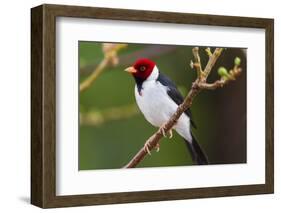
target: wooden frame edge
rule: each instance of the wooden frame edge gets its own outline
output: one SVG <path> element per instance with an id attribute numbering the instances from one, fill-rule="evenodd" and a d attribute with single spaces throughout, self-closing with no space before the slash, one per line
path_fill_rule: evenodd
<path id="1" fill-rule="evenodd" d="M 42 93 L 43 89 L 42 84 L 42 69 L 43 57 L 42 53 L 43 49 L 43 27 L 43 9 L 42 5 L 32 9 L 31 12 L 31 203 L 37 206 L 43 207 L 43 198 L 44 200 L 43 191 L 44 191 L 42 186 L 43 174 L 42 161 L 43 154 L 42 143 L 43 145 L 42 136 Z"/>
<path id="2" fill-rule="evenodd" d="M 274 146 L 273 142 L 274 124 L 274 114 L 273 110 L 274 102 L 274 90 L 273 86 L 274 80 L 274 23 L 273 19 L 269 19 L 193 14 L 149 11 L 103 8 L 82 7 L 62 5 L 52 5 L 46 4 L 31 9 L 31 116 L 31 203 L 39 207 L 44 208 L 64 207 L 69 206 L 92 205 L 155 201 L 213 197 L 224 196 L 231 196 L 274 193 Z M 55 22 L 57 16 L 88 18 L 98 18 L 118 20 L 143 21 L 148 21 L 168 23 L 209 25 L 218 26 L 250 27 L 255 28 L 264 28 L 266 32 L 266 110 L 267 117 L 266 122 L 266 183 L 258 185 L 234 186 L 228 186 L 204 188 L 171 190 L 146 191 L 83 195 L 56 196 L 55 158 L 56 154 L 55 149 L 55 107 L 56 105 L 55 98 Z"/>
<path id="3" fill-rule="evenodd" d="M 269 19 L 267 25 L 265 29 L 266 31 L 266 54 L 265 58 L 266 64 L 265 70 L 266 70 L 266 112 L 266 121 L 265 119 L 266 127 L 266 135 L 265 139 L 266 143 L 266 183 L 269 193 L 274 193 L 274 19 Z"/>

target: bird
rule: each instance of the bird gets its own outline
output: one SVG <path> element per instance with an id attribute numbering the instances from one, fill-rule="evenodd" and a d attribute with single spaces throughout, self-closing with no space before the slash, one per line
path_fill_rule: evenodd
<path id="1" fill-rule="evenodd" d="M 178 90 L 175 83 L 168 77 L 161 72 L 159 70 L 155 62 L 147 58 L 140 58 L 131 66 L 125 69 L 125 71 L 131 74 L 135 81 L 135 97 L 138 107 L 148 122 L 156 127 L 160 127 L 170 119 L 184 99 L 180 92 Z M 190 153 L 193 163 L 199 165 L 205 165 L 209 164 L 207 156 L 197 141 L 192 132 L 192 127 L 197 128 L 192 117 L 191 110 L 187 109 L 180 117 L 173 128 L 183 139 Z M 172 130 L 166 132 L 169 133 L 169 138 L 173 137 Z M 149 149 L 145 145 L 146 150 L 150 154 Z M 159 152 L 159 142 L 156 147 Z M 162 135 L 166 137 L 164 130 Z"/>

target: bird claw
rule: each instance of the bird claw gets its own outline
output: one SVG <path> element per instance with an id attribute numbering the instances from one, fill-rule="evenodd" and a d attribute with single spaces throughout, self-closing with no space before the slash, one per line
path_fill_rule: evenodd
<path id="1" fill-rule="evenodd" d="M 151 155 L 150 146 L 152 146 L 148 143 L 150 142 L 146 142 L 144 145 L 144 150 L 145 150 L 147 154 Z M 169 140 L 170 139 L 174 136 L 173 135 L 172 129 L 171 129 L 167 131 L 168 135 Z M 160 130 L 161 132 L 164 137 L 167 137 L 164 127 L 161 127 Z M 158 142 L 155 147 L 157 153 L 158 152 L 160 151 L 160 145 Z"/>
<path id="2" fill-rule="evenodd" d="M 168 132 L 169 134 L 169 138 L 170 140 L 173 136 L 173 132 L 171 128 Z"/>
<path id="3" fill-rule="evenodd" d="M 168 137 L 170 140 L 173 136 L 173 133 L 171 128 L 168 132 Z M 164 128 L 161 128 L 162 135 L 165 137 L 167 137 L 166 133 L 165 132 Z"/>
<path id="4" fill-rule="evenodd" d="M 160 144 L 158 142 L 156 145 L 156 152 L 159 152 L 160 150 Z"/>
<path id="5" fill-rule="evenodd" d="M 150 149 L 149 148 L 149 144 L 147 143 L 145 143 L 144 148 L 147 153 L 147 154 L 151 155 Z"/>
<path id="6" fill-rule="evenodd" d="M 151 155 L 150 146 L 150 144 L 149 143 L 145 143 L 144 148 L 147 153 L 147 154 Z M 157 153 L 158 152 L 160 151 L 160 145 L 158 142 L 155 147 Z"/>
<path id="7" fill-rule="evenodd" d="M 160 129 L 163 136 L 166 137 L 167 137 L 165 132 L 164 128 L 160 127 L 162 128 Z"/>

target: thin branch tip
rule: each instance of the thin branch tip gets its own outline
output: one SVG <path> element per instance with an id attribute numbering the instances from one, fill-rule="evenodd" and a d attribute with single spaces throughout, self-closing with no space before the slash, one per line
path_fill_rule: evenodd
<path id="1" fill-rule="evenodd" d="M 89 77 L 86 78 L 80 85 L 80 92 L 84 91 L 89 88 L 104 70 L 110 65 L 116 66 L 119 62 L 119 59 L 117 55 L 120 50 L 128 46 L 126 45 L 128 44 L 119 44 L 107 43 L 103 43 L 102 45 L 102 49 L 104 54 L 104 58 L 92 72 Z"/>

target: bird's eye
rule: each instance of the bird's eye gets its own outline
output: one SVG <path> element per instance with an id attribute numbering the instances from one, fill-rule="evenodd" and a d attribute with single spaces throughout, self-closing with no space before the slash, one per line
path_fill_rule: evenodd
<path id="1" fill-rule="evenodd" d="M 146 70 L 146 67 L 145 66 L 141 66 L 140 68 L 140 72 L 141 70 L 142 72 Z"/>

